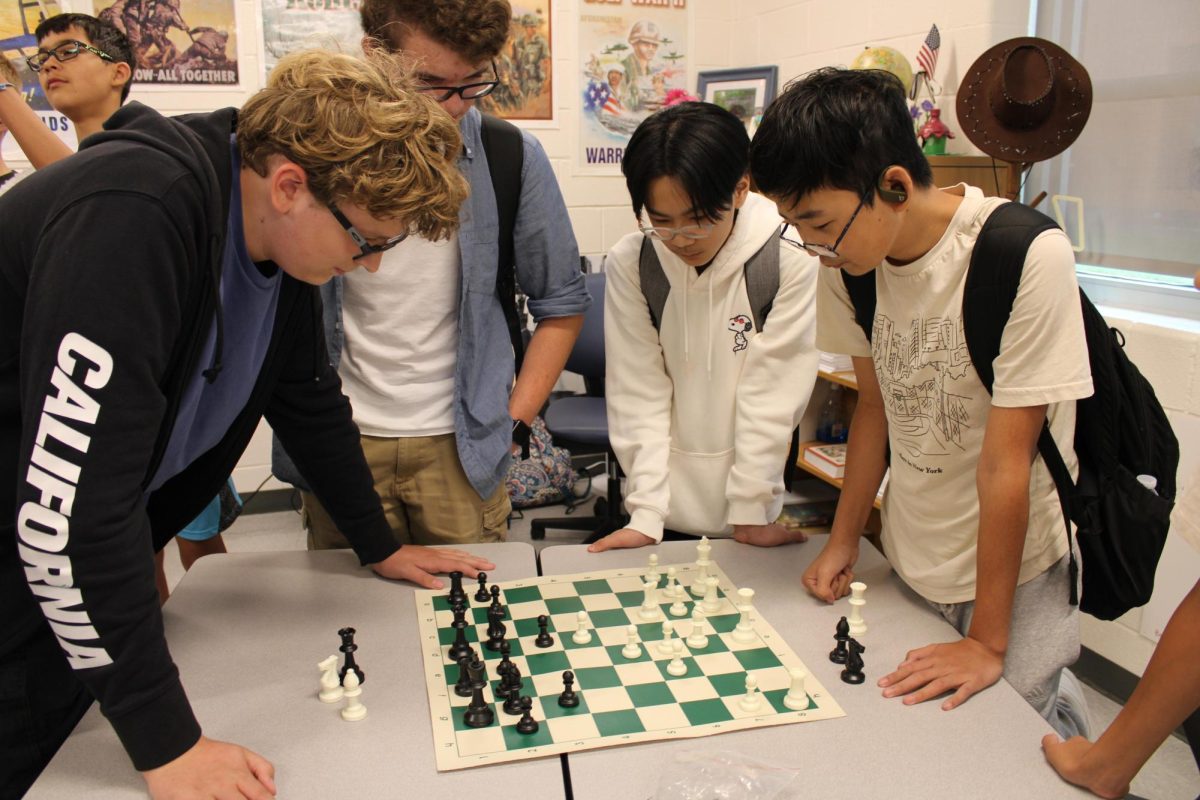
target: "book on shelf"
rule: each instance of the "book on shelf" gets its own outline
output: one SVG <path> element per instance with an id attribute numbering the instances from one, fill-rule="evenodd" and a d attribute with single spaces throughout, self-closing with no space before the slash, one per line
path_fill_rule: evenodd
<path id="1" fill-rule="evenodd" d="M 829 353 L 821 351 L 819 357 L 819 370 L 830 373 L 845 372 L 853 371 L 853 364 L 850 356 L 846 355 Z"/>
<path id="2" fill-rule="evenodd" d="M 803 456 L 805 463 L 833 478 L 840 479 L 844 476 L 847 444 L 843 443 L 828 444 L 818 443 L 805 448 Z"/>
<path id="3" fill-rule="evenodd" d="M 837 500 L 825 500 L 821 501 L 794 503 L 785 504 L 782 508 L 777 522 L 787 528 L 792 529 L 815 527 L 826 527 L 832 524 L 837 505 Z"/>

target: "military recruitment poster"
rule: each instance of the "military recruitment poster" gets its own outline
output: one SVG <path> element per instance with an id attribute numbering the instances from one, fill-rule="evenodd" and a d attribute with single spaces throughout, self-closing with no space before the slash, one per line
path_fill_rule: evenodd
<path id="1" fill-rule="evenodd" d="M 363 35 L 359 11 L 359 0 L 262 0 L 262 24 L 264 77 L 284 55 L 297 50 L 316 47 L 352 54 L 360 54 Z"/>
<path id="2" fill-rule="evenodd" d="M 137 64 L 133 82 L 143 85 L 236 86 L 239 82 L 236 18 L 234 0 L 94 0 L 94 14 L 111 22 L 125 33 L 133 46 Z"/>
<path id="3" fill-rule="evenodd" d="M 37 44 L 34 32 L 39 22 L 62 11 L 57 0 L 0 0 L 0 54 L 11 61 L 18 71 L 21 79 L 20 89 L 26 100 L 46 125 L 69 147 L 73 150 L 78 146 L 73 123 L 63 115 L 52 108 L 42 89 L 35 73 L 27 68 L 25 58 L 37 52 Z M 3 159 L 19 161 L 26 159 L 12 136 L 5 136 L 3 144 Z"/>
<path id="4" fill-rule="evenodd" d="M 580 5 L 579 34 L 580 72 L 577 85 L 582 105 L 577 156 L 577 173 L 618 175 L 625 144 L 641 120 L 686 92 L 689 37 L 689 12 L 686 0 L 585 0 Z"/>
<path id="5" fill-rule="evenodd" d="M 552 28 L 551 0 L 513 0 L 510 33 L 504 49 L 496 60 L 496 75 L 500 83 L 492 94 L 480 100 L 480 110 L 511 120 L 553 122 L 555 108 L 553 87 Z"/>

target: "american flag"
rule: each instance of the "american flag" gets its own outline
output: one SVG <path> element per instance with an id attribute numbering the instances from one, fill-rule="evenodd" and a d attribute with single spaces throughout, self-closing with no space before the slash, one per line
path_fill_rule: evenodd
<path id="1" fill-rule="evenodd" d="M 941 41 L 937 25 L 933 24 L 916 57 L 918 65 L 928 78 L 932 78 L 936 67 Z"/>
<path id="2" fill-rule="evenodd" d="M 624 109 L 617 96 L 611 90 L 608 84 L 597 81 L 591 81 L 585 93 L 585 109 L 598 113 L 621 114 Z"/>

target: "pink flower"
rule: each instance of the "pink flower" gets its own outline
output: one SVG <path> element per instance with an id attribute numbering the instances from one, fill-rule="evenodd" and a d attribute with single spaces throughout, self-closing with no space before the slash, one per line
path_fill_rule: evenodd
<path id="1" fill-rule="evenodd" d="M 690 94 L 685 90 L 676 88 L 668 91 L 663 102 L 663 107 L 668 107 L 685 102 L 695 102 L 700 99 Z"/>

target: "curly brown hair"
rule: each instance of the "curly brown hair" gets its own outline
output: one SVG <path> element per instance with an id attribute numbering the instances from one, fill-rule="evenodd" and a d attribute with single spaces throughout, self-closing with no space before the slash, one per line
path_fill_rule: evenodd
<path id="1" fill-rule="evenodd" d="M 242 162 L 265 177 L 269 157 L 279 154 L 305 169 L 312 194 L 323 203 L 347 203 L 364 208 L 376 219 L 405 219 L 413 232 L 429 239 L 447 238 L 457 228 L 459 209 L 469 189 L 456 164 L 463 144 L 456 123 L 434 101 L 416 91 L 400 56 L 376 50 L 361 59 L 338 53 L 309 49 L 284 56 L 272 72 L 265 87 L 242 106 L 237 125 L 237 141 Z"/>
<path id="2" fill-rule="evenodd" d="M 400 48 L 406 27 L 415 27 L 435 41 L 448 47 L 469 63 L 480 63 L 495 58 L 503 48 L 509 33 L 512 12 L 508 0 L 364 0 L 359 7 L 364 34 Z"/>

